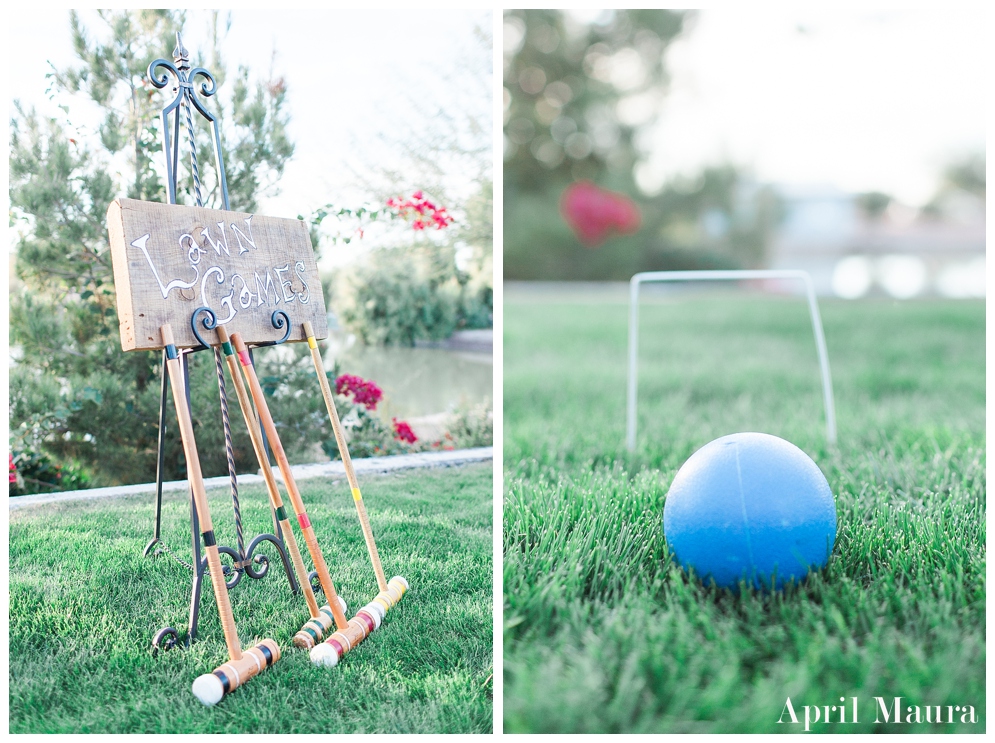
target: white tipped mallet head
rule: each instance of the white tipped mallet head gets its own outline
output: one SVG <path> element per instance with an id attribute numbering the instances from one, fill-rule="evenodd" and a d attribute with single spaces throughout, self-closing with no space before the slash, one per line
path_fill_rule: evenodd
<path id="1" fill-rule="evenodd" d="M 223 698 L 224 694 L 223 684 L 219 678 L 213 674 L 205 674 L 196 678 L 192 685 L 192 690 L 195 697 L 206 706 L 212 706 L 216 704 Z"/>
<path id="2" fill-rule="evenodd" d="M 386 612 L 382 604 L 374 601 L 368 604 L 363 608 L 371 612 L 376 614 L 381 622 L 385 617 Z"/>
<path id="3" fill-rule="evenodd" d="M 409 588 L 409 582 L 404 578 L 400 576 L 393 576 L 388 582 L 396 580 L 403 584 L 406 592 Z"/>
<path id="4" fill-rule="evenodd" d="M 348 607 L 346 601 L 339 594 L 337 597 L 338 604 L 344 614 L 348 613 Z M 327 608 L 331 613 L 331 608 L 329 604 L 327 604 L 322 608 Z"/>
<path id="5" fill-rule="evenodd" d="M 375 605 L 366 605 L 361 610 L 370 616 L 374 623 L 374 630 L 379 629 L 382 622 L 382 616 L 376 609 L 372 608 Z"/>
<path id="6" fill-rule="evenodd" d="M 323 642 L 316 645 L 310 652 L 310 658 L 315 665 L 329 667 L 334 667 L 338 662 L 338 654 L 334 648 L 327 644 L 327 642 Z"/>

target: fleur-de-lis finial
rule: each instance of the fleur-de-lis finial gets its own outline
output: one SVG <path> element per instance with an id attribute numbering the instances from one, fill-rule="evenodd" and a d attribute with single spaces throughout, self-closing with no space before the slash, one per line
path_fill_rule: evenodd
<path id="1" fill-rule="evenodd" d="M 180 32 L 177 30 L 176 35 L 177 44 L 173 51 L 173 58 L 178 70 L 186 71 L 190 70 L 189 53 L 182 43 Z"/>
<path id="2" fill-rule="evenodd" d="M 194 139 L 192 116 L 195 110 L 210 123 L 214 142 L 215 161 L 224 210 L 229 208 L 228 192 L 221 149 L 220 131 L 216 117 L 207 110 L 199 99 L 212 97 L 217 91 L 217 82 L 208 70 L 202 67 L 191 68 L 190 54 L 183 43 L 180 32 L 176 30 L 176 45 L 173 51 L 173 63 L 161 58 L 153 61 L 148 67 L 147 76 L 154 88 L 165 89 L 173 79 L 172 91 L 175 98 L 161 111 L 163 146 L 166 157 L 167 190 L 169 203 L 176 204 L 176 192 L 178 153 L 178 142 L 173 141 L 173 137 L 179 130 L 179 123 L 181 116 L 185 119 L 190 144 L 191 174 L 193 179 L 197 206 L 201 205 L 200 185 L 196 149 Z M 195 78 L 198 82 L 195 88 Z"/>

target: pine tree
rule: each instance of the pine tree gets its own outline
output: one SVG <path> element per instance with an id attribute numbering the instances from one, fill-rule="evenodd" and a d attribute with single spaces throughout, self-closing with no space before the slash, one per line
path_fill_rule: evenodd
<path id="1" fill-rule="evenodd" d="M 14 282 L 11 289 L 10 342 L 17 362 L 10 370 L 10 437 L 24 492 L 80 486 L 148 481 L 154 476 L 161 374 L 159 354 L 120 351 L 111 262 L 105 223 L 107 205 L 118 196 L 165 202 L 158 112 L 167 100 L 145 77 L 149 62 L 169 55 L 185 22 L 184 13 L 161 10 L 100 11 L 107 42 L 92 39 L 75 11 L 69 15 L 78 66 L 52 72 L 50 78 L 68 121 L 44 120 L 18 105 L 11 121 L 10 187 L 11 223 L 18 234 Z M 287 134 L 286 85 L 283 80 L 256 81 L 244 67 L 228 80 L 219 50 L 225 29 L 214 14 L 209 58 L 195 61 L 213 71 L 220 91 L 210 102 L 222 125 L 231 209 L 255 211 L 259 196 L 273 187 L 294 150 Z M 205 474 L 226 472 L 213 372 L 213 362 L 195 358 L 191 361 L 194 409 Z M 102 123 L 92 135 L 83 134 L 71 123 L 76 107 L 95 104 L 103 111 Z M 165 465 L 166 479 L 183 476 L 183 459 L 178 438 L 170 436 Z M 201 171 L 210 172 L 211 151 L 207 136 L 199 137 Z M 236 439 L 237 462 L 250 463 L 251 449 L 245 436 Z M 208 177 L 206 206 L 221 207 L 217 188 Z M 181 188 L 177 201 L 193 202 Z"/>

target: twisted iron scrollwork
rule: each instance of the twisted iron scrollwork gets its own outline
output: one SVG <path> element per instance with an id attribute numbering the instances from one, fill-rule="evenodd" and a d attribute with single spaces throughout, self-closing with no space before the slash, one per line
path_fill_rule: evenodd
<path id="1" fill-rule="evenodd" d="M 287 552 L 282 542 L 272 534 L 261 534 L 252 541 L 247 549 L 245 558 L 243 562 L 244 568 L 248 575 L 255 579 L 262 578 L 268 571 L 271 562 L 267 555 L 261 554 L 253 556 L 253 552 L 264 542 L 269 542 L 277 548 L 277 552 L 281 558 L 285 569 L 290 579 L 292 589 L 295 593 L 299 590 Z"/>
<path id="2" fill-rule="evenodd" d="M 236 550 L 230 547 L 218 545 L 218 550 L 219 556 L 226 556 L 232 559 L 232 566 L 222 564 L 222 571 L 225 578 L 226 585 L 229 590 L 233 588 L 240 582 L 243 572 L 241 568 L 242 558 Z M 207 567 L 208 566 L 206 554 L 201 560 L 201 567 L 204 575 L 210 575 L 210 572 Z"/>
<path id="3" fill-rule="evenodd" d="M 201 335 L 198 328 L 198 324 L 202 324 L 205 330 L 215 330 L 217 326 L 217 316 L 208 306 L 203 306 L 194 311 L 191 317 L 191 330 L 201 345 L 190 350 L 196 351 L 205 350 L 212 346 Z M 292 329 L 288 314 L 282 310 L 275 310 L 271 316 L 271 324 L 276 330 L 284 329 L 284 335 L 278 340 L 255 344 L 254 347 L 264 347 L 282 344 L 288 340 Z M 207 316 L 198 322 L 201 315 Z"/>
<path id="4" fill-rule="evenodd" d="M 179 644 L 179 635 L 176 629 L 172 627 L 165 627 L 157 632 L 152 641 L 152 652 L 154 657 L 160 650 L 169 650 L 175 647 Z"/>
<path id="5" fill-rule="evenodd" d="M 208 315 L 201 321 L 205 330 L 215 330 L 217 326 L 217 316 L 208 306 L 203 306 L 194 311 L 191 317 L 191 324 L 192 332 L 201 345 L 193 350 L 195 351 L 204 350 L 211 347 L 200 334 L 198 328 L 198 317 L 202 314 Z"/>
<path id="6" fill-rule="evenodd" d="M 176 92 L 176 98 L 163 111 L 172 112 L 182 101 L 185 89 L 195 89 L 194 80 L 198 75 L 208 79 L 201 83 L 199 94 L 205 97 L 212 97 L 217 91 L 217 83 L 211 72 L 202 67 L 190 69 L 185 75 L 174 64 L 164 59 L 160 58 L 151 63 L 148 69 L 148 76 L 152 85 L 158 89 L 164 89 L 169 83 L 169 76 L 165 72 L 160 76 L 155 74 L 155 69 L 164 68 L 177 80 L 172 89 Z M 209 120 L 213 118 L 196 96 L 191 96 L 191 100 L 195 107 Z M 186 55 L 186 50 L 181 48 L 178 35 L 178 46 L 174 54 L 180 53 Z"/>
<path id="7" fill-rule="evenodd" d="M 230 210 L 219 123 L 200 99 L 215 96 L 218 82 L 204 67 L 191 67 L 188 54 L 177 31 L 173 60 L 156 59 L 149 66 L 147 72 L 151 86 L 163 90 L 172 84 L 173 100 L 161 110 L 163 148 L 166 164 L 168 203 L 176 205 L 181 116 L 185 127 L 189 148 L 189 167 L 196 207 L 203 206 L 199 165 L 194 132 L 192 111 L 196 110 L 210 124 L 218 184 L 224 210 Z M 293 592 L 300 591 L 283 541 L 271 534 L 258 535 L 245 550 L 236 480 L 233 447 L 228 416 L 226 388 L 220 347 L 214 347 L 214 351 L 236 530 L 238 549 L 220 545 L 217 552 L 231 559 L 231 564 L 222 566 L 227 589 L 235 588 L 244 573 L 257 580 L 267 574 L 272 560 L 265 554 L 252 555 L 263 542 L 271 542 L 279 554 Z M 167 394 L 167 373 L 164 354 L 159 423 L 159 453 L 156 480 L 156 511 L 155 534 L 144 550 L 143 555 L 167 553 L 194 573 L 189 626 L 185 641 L 188 646 L 195 638 L 198 618 L 201 580 L 207 572 L 206 557 L 200 559 L 198 519 L 191 495 L 191 534 L 193 542 L 193 564 L 187 563 L 174 553 L 160 537 Z M 193 333 L 200 345 L 183 353 L 183 372 L 189 402 L 189 375 L 186 370 L 189 353 L 213 348 L 201 334 L 201 328 L 208 331 L 217 329 L 219 319 L 211 308 L 204 306 L 195 310 L 190 320 Z M 175 628 L 165 627 L 157 632 L 152 642 L 153 652 L 178 646 L 180 639 Z M 283 310 L 275 310 L 270 318 L 273 328 L 286 330 L 282 339 L 260 345 L 277 345 L 289 339 L 291 328 L 289 316 Z"/>
<path id="8" fill-rule="evenodd" d="M 147 75 L 153 87 L 164 90 L 170 83 L 170 77 L 174 78 L 173 89 L 176 97 L 161 111 L 163 144 L 166 156 L 168 197 L 169 203 L 176 203 L 177 170 L 179 155 L 180 108 L 184 103 L 194 108 L 210 123 L 217 175 L 222 195 L 223 209 L 228 210 L 230 206 L 222 151 L 220 130 L 218 120 L 203 104 L 197 94 L 206 98 L 214 95 L 217 91 L 217 83 L 213 75 L 203 67 L 190 68 L 189 53 L 183 45 L 178 31 L 177 44 L 173 52 L 174 63 L 159 57 L 148 66 Z M 187 127 L 191 126 L 192 122 L 187 108 Z M 198 78 L 204 78 L 198 87 L 195 82 Z M 195 173 L 195 180 L 199 180 L 199 174 Z M 170 114 L 174 120 L 170 126 Z M 191 166 L 196 170 L 196 161 Z"/>
<path id="9" fill-rule="evenodd" d="M 271 324 L 276 329 L 285 329 L 283 337 L 277 340 L 255 344 L 255 347 L 265 347 L 279 345 L 285 342 L 289 338 L 291 331 L 291 325 L 288 314 L 282 310 L 274 310 L 271 316 Z"/>

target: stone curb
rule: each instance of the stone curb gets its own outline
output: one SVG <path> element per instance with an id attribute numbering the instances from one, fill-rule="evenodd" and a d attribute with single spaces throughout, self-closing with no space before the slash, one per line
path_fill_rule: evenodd
<path id="1" fill-rule="evenodd" d="M 358 475 L 382 474 L 406 469 L 456 466 L 493 459 L 493 446 L 480 448 L 354 459 L 353 464 Z M 28 506 L 68 501 L 88 500 L 131 495 L 155 493 L 155 483 L 141 484 L 15 497 L 9 498 L 9 509 L 14 510 Z M 295 481 L 317 478 L 345 478 L 342 460 L 323 463 L 296 465 L 291 468 Z M 186 491 L 188 487 L 187 480 L 163 482 L 163 492 Z M 205 478 L 205 488 L 229 487 L 229 476 Z M 264 478 L 257 474 L 238 475 L 239 484 L 264 484 Z M 274 468 L 275 477 L 282 482 L 282 477 L 278 469 Z"/>

